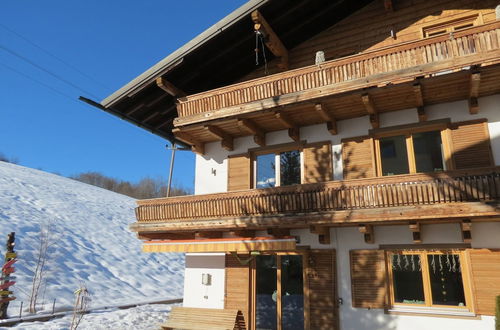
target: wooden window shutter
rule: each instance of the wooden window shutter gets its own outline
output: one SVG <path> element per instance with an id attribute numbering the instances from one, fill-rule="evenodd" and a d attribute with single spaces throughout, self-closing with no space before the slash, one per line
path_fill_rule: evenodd
<path id="1" fill-rule="evenodd" d="M 342 140 L 342 155 L 343 163 L 344 179 L 370 178 L 375 176 L 375 163 L 373 141 L 372 137 L 366 136 L 351 138 Z"/>
<path id="2" fill-rule="evenodd" d="M 304 183 L 311 183 L 324 182 L 333 180 L 333 172 L 332 149 L 330 141 L 326 142 L 323 142 L 306 145 L 303 150 L 304 160 Z"/>
<path id="3" fill-rule="evenodd" d="M 452 157 L 455 169 L 465 169 L 494 166 L 490 143 L 487 121 L 484 118 L 479 120 L 468 121 L 449 124 L 450 125 L 452 148 Z"/>
<path id="4" fill-rule="evenodd" d="M 336 281 L 336 257 L 335 250 L 310 250 L 307 256 L 307 268 L 306 272 L 307 276 L 307 288 L 308 292 L 306 294 L 309 298 L 309 329 L 338 329 L 337 294 Z"/>
<path id="5" fill-rule="evenodd" d="M 225 309 L 236 309 L 240 311 L 242 315 L 239 314 L 237 322 L 238 326 L 237 329 L 249 329 L 249 316 L 250 294 L 250 269 L 249 264 L 242 265 L 236 256 L 231 254 L 226 254 L 225 279 Z M 250 255 L 239 255 L 240 260 L 247 260 Z"/>
<path id="6" fill-rule="evenodd" d="M 362 308 L 385 308 L 387 305 L 387 284 L 385 252 L 382 250 L 350 250 L 351 277 L 352 297 L 352 303 L 353 307 Z"/>
<path id="7" fill-rule="evenodd" d="M 495 315 L 495 297 L 500 295 L 500 250 L 478 249 L 467 250 L 469 256 L 472 287 L 476 310 L 477 313 L 483 315 Z"/>
<path id="8" fill-rule="evenodd" d="M 250 189 L 251 185 L 251 163 L 250 158 L 248 154 L 241 154 L 243 155 L 228 156 L 228 191 Z"/>

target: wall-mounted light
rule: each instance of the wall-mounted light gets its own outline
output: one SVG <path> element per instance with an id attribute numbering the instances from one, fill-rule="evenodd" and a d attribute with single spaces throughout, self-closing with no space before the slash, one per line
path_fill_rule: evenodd
<path id="1" fill-rule="evenodd" d="M 202 285 L 209 286 L 211 285 L 212 281 L 212 275 L 208 273 L 203 273 L 202 276 Z"/>

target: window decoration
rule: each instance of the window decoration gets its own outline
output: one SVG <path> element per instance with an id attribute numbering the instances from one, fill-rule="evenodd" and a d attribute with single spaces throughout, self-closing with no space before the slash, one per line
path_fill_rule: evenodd
<path id="1" fill-rule="evenodd" d="M 463 254 L 459 251 L 398 251 L 389 253 L 391 298 L 393 305 L 407 305 L 426 306 L 431 307 L 435 306 L 444 307 L 467 308 L 468 304 L 464 282 L 468 279 L 463 274 L 463 266 L 461 260 L 463 260 Z"/>

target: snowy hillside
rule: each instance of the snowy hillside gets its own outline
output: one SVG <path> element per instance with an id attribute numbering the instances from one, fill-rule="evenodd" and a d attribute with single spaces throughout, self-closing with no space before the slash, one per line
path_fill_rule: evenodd
<path id="1" fill-rule="evenodd" d="M 36 250 L 38 245 L 41 224 L 52 223 L 54 245 L 49 255 L 48 268 L 48 281 L 43 300 L 48 303 L 46 307 L 52 309 L 52 301 L 56 298 L 56 309 L 72 305 L 75 291 L 81 282 L 85 283 L 92 295 L 92 306 L 113 305 L 137 301 L 182 297 L 184 258 L 182 254 L 145 254 L 140 251 L 141 243 L 128 229 L 128 225 L 134 221 L 134 200 L 128 197 L 52 174 L 11 164 L 0 162 L 0 253 L 5 254 L 5 241 L 7 234 L 12 231 L 16 232 L 16 248 L 19 260 L 16 264 L 16 272 L 17 282 L 13 289 L 18 299 L 11 304 L 10 311 L 17 314 L 20 301 L 27 303 L 35 261 Z"/>

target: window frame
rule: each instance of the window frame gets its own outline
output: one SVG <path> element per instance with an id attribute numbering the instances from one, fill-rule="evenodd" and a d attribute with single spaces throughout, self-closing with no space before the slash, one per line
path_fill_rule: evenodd
<path id="1" fill-rule="evenodd" d="M 483 24 L 483 19 L 481 13 L 476 13 L 471 15 L 465 15 L 461 17 L 455 18 L 445 18 L 440 20 L 439 23 L 426 26 L 422 27 L 422 38 L 430 38 L 447 34 L 463 30 L 468 28 L 472 28 L 477 26 Z M 472 26 L 463 27 L 466 25 L 470 25 Z"/>
<path id="2" fill-rule="evenodd" d="M 251 151 L 251 165 L 252 167 L 251 172 L 253 176 L 252 185 L 252 189 L 267 189 L 272 188 L 281 187 L 281 177 L 280 154 L 284 152 L 293 151 L 298 151 L 300 156 L 300 184 L 304 184 L 304 157 L 303 150 L 305 143 L 305 141 L 299 144 L 295 143 L 278 146 L 275 146 L 267 148 L 262 148 Z M 275 154 L 275 186 L 267 188 L 257 188 L 257 156 L 266 155 L 269 154 Z"/>
<path id="3" fill-rule="evenodd" d="M 401 250 L 385 250 L 386 258 L 387 276 L 389 300 L 390 307 L 394 308 L 403 307 L 414 307 L 434 309 L 450 309 L 467 311 L 475 313 L 471 282 L 471 278 L 469 260 L 465 250 L 461 249 L 448 249 L 444 250 L 440 249 L 423 250 Z M 445 305 L 433 304 L 431 284 L 429 269 L 429 265 L 427 257 L 430 255 L 442 255 L 449 254 L 458 255 L 460 259 L 460 266 L 462 277 L 462 282 L 464 291 L 465 305 L 461 306 Z M 421 263 L 421 267 L 425 304 L 403 303 L 395 302 L 395 297 L 394 280 L 392 264 L 393 256 L 398 254 L 405 255 L 420 255 Z"/>
<path id="4" fill-rule="evenodd" d="M 406 148 L 409 172 L 410 173 L 398 174 L 396 175 L 404 175 L 420 173 L 416 169 L 416 162 L 413 144 L 413 134 L 435 131 L 439 131 L 441 136 L 443 163 L 443 171 L 452 170 L 454 169 L 452 160 L 451 143 L 451 139 L 449 125 L 449 121 L 437 121 L 422 125 L 421 123 L 417 124 L 404 125 L 397 127 L 391 127 L 384 129 L 375 129 L 370 131 L 370 136 L 373 136 L 375 151 L 375 168 L 377 177 L 381 177 L 383 176 L 380 140 L 382 138 L 398 136 L 404 136 L 406 140 Z"/>

